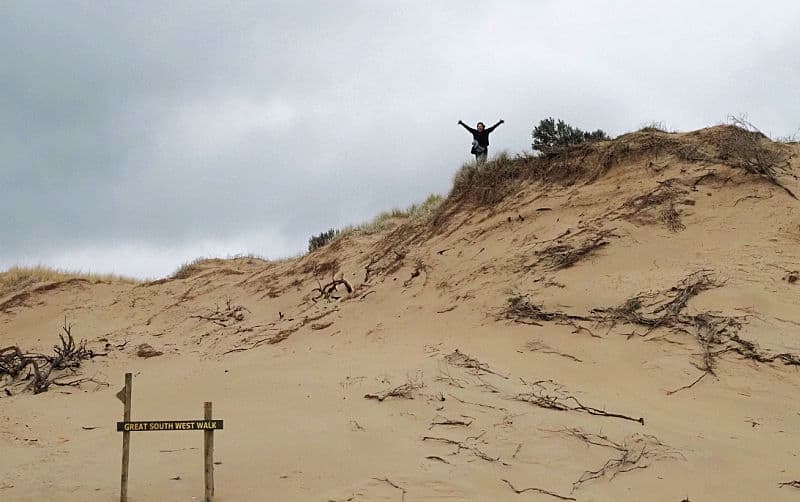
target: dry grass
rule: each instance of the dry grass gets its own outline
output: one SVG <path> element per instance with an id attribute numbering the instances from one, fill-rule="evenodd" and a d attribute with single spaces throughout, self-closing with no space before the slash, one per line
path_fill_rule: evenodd
<path id="1" fill-rule="evenodd" d="M 14 266 L 0 273 L 0 297 L 23 290 L 28 287 L 35 284 L 65 281 L 75 279 L 81 279 L 96 283 L 101 282 L 122 282 L 134 284 L 140 281 L 134 279 L 113 274 L 96 274 L 61 270 L 43 266 L 25 267 Z"/>
<path id="2" fill-rule="evenodd" d="M 212 260 L 211 258 L 200 257 L 188 262 L 182 264 L 170 277 L 170 279 L 185 279 L 190 277 L 201 270 L 202 263 Z"/>
<path id="3" fill-rule="evenodd" d="M 748 173 L 765 179 L 774 185 L 783 189 L 793 198 L 797 198 L 793 192 L 782 184 L 779 178 L 786 176 L 793 176 L 789 154 L 781 144 L 772 141 L 754 125 L 742 118 L 730 117 L 731 125 L 730 132 L 719 145 L 719 157 L 729 165 L 743 169 Z"/>
<path id="4" fill-rule="evenodd" d="M 390 228 L 399 223 L 422 224 L 430 220 L 444 199 L 441 195 L 435 194 L 430 194 L 423 202 L 412 205 L 404 209 L 397 208 L 381 213 L 371 221 L 360 225 L 343 228 L 336 238 L 338 238 L 355 233 L 369 235 L 381 232 Z"/>

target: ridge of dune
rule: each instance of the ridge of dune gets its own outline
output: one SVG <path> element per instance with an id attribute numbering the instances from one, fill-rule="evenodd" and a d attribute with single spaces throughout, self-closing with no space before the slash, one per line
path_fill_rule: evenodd
<path id="1" fill-rule="evenodd" d="M 0 348 L 13 345 L 39 352 L 50 348 L 66 315 L 77 337 L 105 356 L 86 361 L 77 372 L 93 380 L 32 396 L 23 382 L 0 382 L 0 428 L 0 495 L 11 500 L 114 500 L 118 489 L 120 439 L 113 426 L 122 413 L 115 396 L 126 370 L 135 373 L 133 419 L 166 419 L 198 414 L 203 401 L 211 401 L 227 427 L 217 435 L 217 500 L 556 500 L 791 500 L 798 489 L 780 484 L 800 478 L 797 457 L 800 415 L 793 399 L 800 385 L 799 297 L 800 224 L 797 144 L 780 144 L 728 125 L 687 133 L 642 131 L 541 156 L 503 157 L 482 167 L 464 167 L 450 194 L 430 217 L 397 221 L 374 233 L 351 231 L 301 258 L 273 262 L 252 258 L 201 260 L 174 277 L 145 283 L 72 279 L 31 285 L 0 298 Z M 131 500 L 188 500 L 201 495 L 202 475 L 198 436 L 146 434 L 133 438 Z M 777 178 L 756 170 L 766 161 L 786 163 Z M 156 358 L 136 357 L 142 343 L 164 353 Z M 770 158 L 753 160 L 751 148 Z"/>

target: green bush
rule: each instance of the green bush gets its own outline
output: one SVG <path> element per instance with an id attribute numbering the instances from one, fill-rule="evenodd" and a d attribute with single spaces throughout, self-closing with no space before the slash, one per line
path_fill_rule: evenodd
<path id="1" fill-rule="evenodd" d="M 308 251 L 311 252 L 329 243 L 338 235 L 340 231 L 336 229 L 332 228 L 327 231 L 320 233 L 319 235 L 310 237 L 309 240 Z"/>
<path id="2" fill-rule="evenodd" d="M 600 129 L 592 132 L 582 130 L 572 126 L 559 119 L 558 121 L 550 117 L 540 121 L 539 125 L 534 128 L 532 132 L 533 141 L 532 146 L 533 150 L 548 153 L 565 146 L 596 141 L 609 140 L 610 138 L 605 132 Z"/>

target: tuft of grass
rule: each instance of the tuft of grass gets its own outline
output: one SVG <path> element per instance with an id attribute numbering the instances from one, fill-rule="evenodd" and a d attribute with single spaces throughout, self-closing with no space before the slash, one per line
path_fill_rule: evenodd
<path id="1" fill-rule="evenodd" d="M 400 220 L 413 224 L 424 223 L 431 219 L 438 207 L 440 206 L 444 199 L 441 195 L 435 194 L 430 194 L 423 202 L 414 204 L 404 209 L 397 208 L 381 213 L 371 221 L 358 226 L 344 228 L 339 236 L 350 233 L 373 234 L 390 228 L 395 221 Z"/>
<path id="2" fill-rule="evenodd" d="M 53 282 L 59 282 L 74 279 L 81 279 L 96 283 L 101 282 L 122 282 L 134 284 L 140 282 L 135 279 L 114 274 L 97 274 L 63 270 L 46 267 L 40 266 L 27 267 L 13 266 L 0 273 L 0 297 L 22 290 L 34 284 Z"/>
<path id="3" fill-rule="evenodd" d="M 200 265 L 205 262 L 211 260 L 211 258 L 199 257 L 191 261 L 183 264 L 168 278 L 173 279 L 185 279 L 190 277 L 196 273 L 201 270 Z"/>
<path id="4" fill-rule="evenodd" d="M 649 123 L 648 123 L 639 128 L 638 132 L 660 132 L 667 133 L 668 131 L 666 124 L 662 121 L 654 121 Z"/>
<path id="5" fill-rule="evenodd" d="M 466 198 L 482 204 L 490 204 L 498 202 L 517 186 L 513 181 L 529 178 L 536 178 L 531 169 L 538 159 L 523 154 L 512 157 L 504 151 L 486 163 L 480 164 L 473 162 L 465 163 L 455 175 L 451 192 L 449 197 L 455 199 Z"/>

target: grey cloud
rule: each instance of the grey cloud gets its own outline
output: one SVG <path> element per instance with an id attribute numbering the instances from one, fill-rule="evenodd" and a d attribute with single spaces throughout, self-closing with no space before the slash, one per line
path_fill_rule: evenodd
<path id="1" fill-rule="evenodd" d="M 252 252 L 274 256 L 301 251 L 309 234 L 365 220 L 377 212 L 424 198 L 430 192 L 446 192 L 455 169 L 467 159 L 468 139 L 454 122 L 505 119 L 507 123 L 492 136 L 492 151 L 528 149 L 531 126 L 550 114 L 582 127 L 621 133 L 654 120 L 682 130 L 710 125 L 741 111 L 774 135 L 791 134 L 800 127 L 795 50 L 800 40 L 796 27 L 800 6 L 788 1 L 745 6 L 721 2 L 618 2 L 577 6 L 561 2 L 284 2 L 131 2 L 111 4 L 49 1 L 6 3 L 0 9 L 0 266 L 33 261 L 147 275 L 159 274 L 195 254 Z"/>

